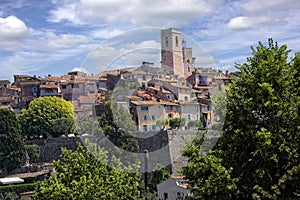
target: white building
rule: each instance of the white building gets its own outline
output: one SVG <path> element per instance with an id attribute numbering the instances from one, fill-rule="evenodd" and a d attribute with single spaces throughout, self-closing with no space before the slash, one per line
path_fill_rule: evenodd
<path id="1" fill-rule="evenodd" d="M 185 197 L 190 195 L 190 191 L 187 187 L 188 185 L 186 180 L 184 180 L 182 176 L 172 176 L 172 177 L 157 185 L 158 198 L 161 200 L 175 200 L 179 197 Z"/>

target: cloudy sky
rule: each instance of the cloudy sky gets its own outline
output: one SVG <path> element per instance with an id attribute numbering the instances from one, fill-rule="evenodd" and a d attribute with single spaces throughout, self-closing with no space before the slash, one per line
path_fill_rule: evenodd
<path id="1" fill-rule="evenodd" d="M 244 63 L 251 54 L 250 46 L 256 46 L 259 40 L 266 44 L 269 37 L 281 44 L 285 44 L 295 52 L 300 51 L 300 0 L 157 0 L 153 1 L 147 0 L 16 0 L 1 0 L 0 5 L 0 79 L 13 79 L 13 74 L 24 74 L 42 76 L 49 74 L 60 75 L 77 68 L 83 68 L 93 74 L 112 67 L 138 66 L 144 61 L 154 62 L 159 67 L 160 55 L 160 29 L 172 27 L 180 28 L 186 40 L 186 45 L 193 47 L 198 67 L 211 66 L 220 69 L 234 70 L 234 63 Z"/>

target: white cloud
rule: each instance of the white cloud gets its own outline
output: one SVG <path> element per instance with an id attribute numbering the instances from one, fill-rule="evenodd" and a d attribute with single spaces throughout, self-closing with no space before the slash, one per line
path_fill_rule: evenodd
<path id="1" fill-rule="evenodd" d="M 244 13 L 240 16 L 236 16 L 232 17 L 227 25 L 229 29 L 237 30 L 241 30 L 261 28 L 265 27 L 269 28 L 282 27 L 294 22 L 293 16 L 299 14 L 300 5 L 300 1 L 288 0 L 267 0 L 263 1 L 259 0 L 251 0 L 245 3 L 240 2 L 239 6 Z M 298 22 L 298 18 L 296 21 Z"/>
<path id="2" fill-rule="evenodd" d="M 124 31 L 120 29 L 111 29 L 113 30 L 105 29 L 98 29 L 100 30 L 95 30 L 91 32 L 92 37 L 95 38 L 102 38 L 106 39 L 114 37 L 123 33 L 124 33 Z"/>
<path id="3" fill-rule="evenodd" d="M 255 13 L 260 12 L 265 13 L 269 11 L 279 10 L 286 9 L 293 9 L 300 8 L 300 1 L 290 0 L 254 0 L 250 1 L 247 1 L 249 2 L 243 4 L 242 7 L 247 13 Z"/>
<path id="4" fill-rule="evenodd" d="M 30 30 L 23 21 L 18 18 L 14 16 L 10 16 L 5 18 L 0 18 L 0 49 L 11 50 L 12 50 L 17 46 L 18 42 L 27 36 L 30 31 Z"/>
<path id="5" fill-rule="evenodd" d="M 154 1 L 138 0 L 82 0 L 79 2 L 66 4 L 50 12 L 49 20 L 53 22 L 60 22 L 65 20 L 75 24 L 86 24 L 90 23 L 95 24 L 118 23 L 124 22 L 136 25 L 149 26 L 166 26 L 186 24 L 191 20 L 195 20 L 201 16 L 213 12 L 218 7 L 223 4 L 223 0 L 215 0 L 211 1 L 199 0 L 158 0 Z"/>
<path id="6" fill-rule="evenodd" d="M 47 46 L 51 49 L 65 49 L 73 47 L 75 47 L 79 44 L 85 43 L 89 42 L 89 38 L 86 38 L 88 37 L 82 35 L 68 34 L 64 34 L 56 35 L 55 33 L 51 32 L 47 32 L 46 35 Z"/>
<path id="7" fill-rule="evenodd" d="M 276 20 L 266 16 L 252 17 L 239 16 L 239 17 L 232 18 L 228 24 L 228 28 L 231 29 L 235 30 L 252 29 L 257 27 L 258 26 L 263 25 L 267 25 L 268 26 L 276 23 Z"/>
<path id="8" fill-rule="evenodd" d="M 131 42 L 125 44 L 123 40 L 121 45 L 120 43 L 113 45 L 115 46 L 100 45 L 94 48 L 86 58 L 81 66 L 86 69 L 91 73 L 97 73 L 101 72 L 110 68 L 114 68 L 118 67 L 119 68 L 125 66 L 136 66 L 140 65 L 144 61 L 150 61 L 159 64 L 160 58 L 160 43 L 156 41 L 152 40 L 148 40 L 138 43 Z"/>

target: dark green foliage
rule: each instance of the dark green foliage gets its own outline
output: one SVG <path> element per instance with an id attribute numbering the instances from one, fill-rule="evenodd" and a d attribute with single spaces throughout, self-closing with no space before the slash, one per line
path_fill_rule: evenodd
<path id="1" fill-rule="evenodd" d="M 299 54 L 289 62 L 288 57 L 289 51 L 285 45 L 279 46 L 270 39 L 267 47 L 260 43 L 257 48 L 252 48 L 253 56 L 247 59 L 247 63 L 237 66 L 238 72 L 233 79 L 226 97 L 227 111 L 223 134 L 213 151 L 205 155 L 197 156 L 197 152 L 201 151 L 201 143 L 191 145 L 185 154 L 189 158 L 190 164 L 183 170 L 183 174 L 195 184 L 193 190 L 196 199 L 299 199 L 300 195 L 299 184 L 300 129 L 299 108 L 300 104 L 299 87 Z M 207 164 L 211 165 L 208 169 L 206 174 L 202 174 Z M 218 183 L 224 183 L 217 186 L 213 184 Z M 225 179 L 220 180 L 223 176 Z M 203 198 L 205 194 L 207 198 Z"/>
<path id="2" fill-rule="evenodd" d="M 0 109 L 0 170 L 5 170 L 10 171 L 20 166 L 24 157 L 24 144 L 22 136 L 20 132 L 20 127 L 17 119 L 15 113 L 9 110 L 5 109 Z"/>
<path id="3" fill-rule="evenodd" d="M 170 119 L 169 120 L 169 125 L 171 129 L 178 129 L 184 126 L 185 124 L 185 119 L 183 118 L 172 118 Z"/>
<path id="4" fill-rule="evenodd" d="M 24 146 L 26 151 L 27 151 L 28 155 L 30 159 L 30 163 L 34 163 L 38 162 L 38 160 L 40 157 L 40 147 L 38 145 L 34 144 L 32 145 L 26 145 Z"/>
<path id="5" fill-rule="evenodd" d="M 75 132 L 75 128 L 74 119 L 66 118 L 59 118 L 54 120 L 54 123 L 52 127 L 52 136 L 54 137 L 58 137 L 63 135 L 68 136 L 66 135 L 73 134 Z"/>
<path id="6" fill-rule="evenodd" d="M 115 105 L 117 104 L 111 101 L 110 101 L 105 104 L 105 111 L 98 119 L 100 127 L 111 142 L 115 143 L 114 144 L 122 149 L 133 152 L 138 152 L 138 146 L 137 139 L 133 137 L 130 133 L 134 131 L 136 127 L 134 122 L 132 121 L 131 117 L 127 111 L 121 106 Z"/>
<path id="7" fill-rule="evenodd" d="M 88 147 L 79 146 L 77 151 L 73 152 L 63 149 L 61 158 L 58 162 L 54 162 L 56 174 L 51 176 L 48 180 L 42 182 L 36 187 L 34 199 L 49 200 L 56 199 L 73 200 L 92 199 L 90 200 L 103 199 L 115 199 L 134 200 L 139 199 L 140 194 L 138 188 L 138 181 L 140 177 L 136 172 L 137 169 L 131 168 L 127 168 L 125 172 L 119 167 L 121 164 L 118 159 L 114 159 L 108 166 L 107 154 L 104 150 L 93 145 L 88 145 Z"/>
<path id="8" fill-rule="evenodd" d="M 61 134 L 66 134 L 66 131 L 71 131 L 68 133 L 74 133 L 74 129 L 72 120 L 74 120 L 73 107 L 72 103 L 68 102 L 61 98 L 57 97 L 41 97 L 32 101 L 29 105 L 28 109 L 23 109 L 20 113 L 18 117 L 20 121 L 22 128 L 23 133 L 26 137 L 31 138 L 36 138 L 42 136 L 45 138 L 50 137 L 57 137 Z M 62 128 L 57 126 L 62 122 L 58 119 L 66 120 L 64 119 L 69 119 L 68 123 L 63 126 L 67 129 L 64 131 L 62 131 Z M 56 125 L 54 124 L 56 120 Z"/>
<path id="9" fill-rule="evenodd" d="M 35 183 L 29 183 L 27 184 L 20 184 L 14 185 L 0 186 L 0 193 L 17 193 L 17 194 L 30 191 L 33 191 L 35 187 Z"/>
<path id="10" fill-rule="evenodd" d="M 152 193 L 155 193 L 157 190 L 157 185 L 162 182 L 169 178 L 171 175 L 164 167 L 158 164 L 155 168 L 150 174 L 151 178 L 149 179 L 151 179 L 149 187 L 149 191 Z"/>

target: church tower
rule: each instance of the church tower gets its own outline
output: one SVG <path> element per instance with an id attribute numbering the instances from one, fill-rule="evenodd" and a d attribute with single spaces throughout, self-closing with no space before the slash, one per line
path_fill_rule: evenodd
<path id="1" fill-rule="evenodd" d="M 179 29 L 169 28 L 170 29 L 165 29 L 161 30 L 161 59 L 162 67 L 173 71 L 174 75 L 178 75 L 182 77 L 183 77 L 185 73 L 183 59 L 182 37 L 181 32 Z"/>

